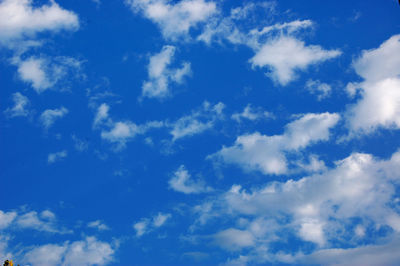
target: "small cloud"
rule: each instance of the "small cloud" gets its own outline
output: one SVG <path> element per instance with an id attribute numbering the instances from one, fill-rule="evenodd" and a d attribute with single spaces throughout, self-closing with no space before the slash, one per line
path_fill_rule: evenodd
<path id="1" fill-rule="evenodd" d="M 25 96 L 18 92 L 17 92 L 13 94 L 12 99 L 13 97 L 14 106 L 11 108 L 7 108 L 4 112 L 7 116 L 12 117 L 18 117 L 20 116 L 25 117 L 29 115 L 30 114 L 30 110 L 26 109 L 29 107 L 30 103 L 29 99 Z"/>
<path id="2" fill-rule="evenodd" d="M 197 194 L 211 191 L 212 189 L 210 187 L 206 187 L 205 183 L 201 180 L 199 180 L 195 181 L 191 179 L 191 176 L 184 166 L 185 165 L 181 165 L 170 180 L 169 181 L 169 187 L 174 190 L 178 192 L 181 192 L 187 194 Z"/>
<path id="3" fill-rule="evenodd" d="M 54 153 L 50 153 L 48 156 L 48 160 L 47 160 L 49 164 L 51 164 L 55 162 L 60 161 L 67 157 L 67 151 L 65 150 L 62 151 Z"/>
<path id="4" fill-rule="evenodd" d="M 65 116 L 70 111 L 64 107 L 60 107 L 62 108 L 54 109 L 48 109 L 43 112 L 40 116 L 40 120 L 45 129 L 47 129 L 51 127 L 54 123 L 57 120 Z"/>
<path id="5" fill-rule="evenodd" d="M 312 94 L 318 95 L 317 96 L 318 101 L 320 101 L 324 99 L 329 97 L 331 95 L 331 91 L 332 89 L 330 85 L 325 83 L 323 83 L 318 80 L 313 80 L 309 79 L 306 84 L 305 86 L 308 91 Z"/>
<path id="6" fill-rule="evenodd" d="M 110 230 L 110 229 L 107 225 L 103 223 L 99 220 L 97 220 L 95 221 L 90 222 L 86 225 L 90 228 L 93 228 L 98 230 L 99 231 L 103 231 Z"/>
<path id="7" fill-rule="evenodd" d="M 164 225 L 168 219 L 170 219 L 172 215 L 167 213 L 168 214 L 161 213 L 161 212 L 156 215 L 149 219 L 150 218 L 144 218 L 142 219 L 138 222 L 133 225 L 134 230 L 135 229 L 136 233 L 136 237 L 140 237 Z"/>
<path id="8" fill-rule="evenodd" d="M 168 67 L 171 63 L 175 53 L 176 47 L 167 45 L 162 48 L 160 53 L 154 55 L 150 58 L 150 62 L 148 66 L 148 72 L 149 80 L 144 82 L 142 88 L 142 97 L 157 98 L 161 99 L 166 97 L 170 95 L 170 89 L 169 87 L 171 82 L 179 84 L 183 82 L 185 77 L 191 75 L 191 65 L 187 62 L 183 62 L 181 68 L 173 69 Z"/>

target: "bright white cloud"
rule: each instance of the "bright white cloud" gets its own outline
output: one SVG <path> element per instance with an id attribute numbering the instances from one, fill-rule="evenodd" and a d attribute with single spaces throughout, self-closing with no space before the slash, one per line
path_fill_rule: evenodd
<path id="1" fill-rule="evenodd" d="M 257 28 L 249 30 L 240 28 L 240 25 L 243 19 L 248 17 L 250 13 L 254 13 L 261 8 L 273 10 L 273 5 L 268 5 L 264 7 L 258 7 L 254 4 L 248 4 L 243 7 L 232 9 L 230 16 L 224 17 L 211 21 L 205 28 L 203 32 L 197 39 L 211 45 L 212 41 L 222 42 L 224 40 L 237 45 L 245 45 L 252 49 L 255 54 L 249 61 L 254 68 L 258 67 L 262 68 L 266 67 L 269 69 L 268 76 L 281 85 L 286 85 L 297 78 L 297 72 L 307 70 L 309 66 L 317 64 L 340 55 L 342 53 L 338 50 L 326 50 L 317 45 L 307 45 L 297 36 L 299 31 L 309 28 L 313 26 L 313 22 L 309 20 L 298 20 L 270 25 L 264 27 L 260 30 Z"/>
<path id="2" fill-rule="evenodd" d="M 365 80 L 357 84 L 349 84 L 348 88 L 350 95 L 355 95 L 358 88 L 361 92 L 361 99 L 347 110 L 347 114 L 348 126 L 352 134 L 363 133 L 369 133 L 380 127 L 385 128 L 400 128 L 400 55 L 398 52 L 400 48 L 400 35 L 394 35 L 379 47 L 375 49 L 364 51 L 360 57 L 353 62 L 354 70 Z"/>
<path id="3" fill-rule="evenodd" d="M 160 53 L 154 55 L 150 58 L 150 62 L 148 66 L 148 72 L 149 80 L 144 82 L 142 88 L 142 97 L 157 98 L 165 98 L 171 94 L 170 89 L 170 82 L 178 83 L 178 84 L 182 83 L 185 77 L 191 74 L 191 67 L 189 62 L 183 62 L 181 68 L 172 69 L 168 67 L 171 63 L 173 59 L 175 53 L 176 47 L 167 45 L 162 48 Z"/>
<path id="4" fill-rule="evenodd" d="M 187 194 L 195 194 L 207 192 L 213 190 L 209 187 L 206 187 L 204 181 L 200 180 L 194 180 L 192 179 L 190 174 L 187 170 L 184 165 L 181 165 L 174 173 L 173 177 L 168 181 L 169 185 L 170 188 L 178 192 L 181 192 Z"/>
<path id="5" fill-rule="evenodd" d="M 140 220 L 140 221 L 133 224 L 133 227 L 136 232 L 136 237 L 140 237 L 153 231 L 159 228 L 165 224 L 167 220 L 171 218 L 171 214 L 167 213 L 168 214 L 162 213 L 161 212 L 156 215 L 149 219 L 150 218 L 144 218 Z"/>
<path id="6" fill-rule="evenodd" d="M 217 243 L 222 249 L 239 250 L 246 247 L 247 251 L 241 254 L 246 256 L 248 260 L 263 264 L 267 262 L 276 261 L 291 263 L 303 262 L 307 264 L 313 262 L 331 265 L 346 265 L 347 260 L 337 256 L 337 260 L 333 259 L 334 255 L 342 254 L 350 258 L 353 253 L 354 257 L 350 261 L 358 262 L 349 265 L 365 265 L 367 250 L 381 255 L 383 260 L 394 261 L 395 256 L 389 256 L 386 252 L 382 252 L 384 246 L 370 246 L 346 249 L 330 249 L 331 244 L 343 243 L 356 247 L 363 244 L 364 238 L 373 239 L 378 243 L 383 244 L 375 237 L 384 225 L 393 229 L 392 237 L 396 237 L 400 231 L 399 223 L 400 217 L 398 210 L 399 205 L 394 200 L 397 196 L 396 189 L 400 182 L 400 152 L 396 152 L 388 160 L 379 160 L 368 154 L 354 153 L 341 161 L 337 161 L 335 167 L 326 170 L 322 173 L 304 177 L 298 180 L 276 181 L 270 182 L 263 186 L 247 191 L 238 185 L 234 185 L 229 191 L 212 200 L 208 199 L 196 212 L 205 225 L 204 215 L 211 217 L 225 217 L 230 220 L 236 220 L 237 228 L 231 228 L 220 231 L 224 233 Z M 286 242 L 286 235 L 292 233 L 304 241 L 308 241 L 316 244 L 315 251 L 312 255 L 302 255 L 300 250 L 296 256 L 268 251 L 269 243 Z M 378 260 L 373 260 L 370 265 L 379 265 Z M 358 227 L 363 227 L 362 234 L 356 232 Z M 394 247 L 395 240 L 389 247 Z M 390 241 L 385 235 L 381 237 Z"/>
<path id="7" fill-rule="evenodd" d="M 331 87 L 329 84 L 323 83 L 318 80 L 310 80 L 312 79 L 308 80 L 305 87 L 311 94 L 313 94 L 317 95 L 318 102 L 330 96 L 332 88 Z"/>
<path id="8" fill-rule="evenodd" d="M 0 44 L 22 39 L 35 37 L 37 33 L 48 31 L 58 31 L 63 29 L 68 30 L 77 30 L 79 27 L 79 23 L 78 16 L 74 13 L 61 8 L 55 1 L 50 1 L 49 4 L 34 8 L 32 0 L 3 0 L 0 4 Z"/>
<path id="9" fill-rule="evenodd" d="M 40 116 L 40 121 L 45 129 L 49 129 L 55 122 L 57 120 L 65 116 L 70 111 L 64 107 L 60 107 L 62 108 L 54 109 L 48 109 L 44 111 L 43 112 Z"/>
<path id="10" fill-rule="evenodd" d="M 30 250 L 24 255 L 23 260 L 24 262 L 34 266 L 37 265 L 49 266 L 64 265 L 62 266 L 71 265 L 104 265 L 108 264 L 113 260 L 113 256 L 115 252 L 115 248 L 111 244 L 97 240 L 95 237 L 86 237 L 84 240 L 69 242 L 68 241 L 62 244 L 49 244 L 35 247 Z"/>
<path id="11" fill-rule="evenodd" d="M 312 45 L 306 46 L 304 42 L 293 37 L 287 36 L 281 36 L 278 38 L 274 38 L 263 44 L 250 61 L 253 67 L 269 67 L 271 72 L 267 73 L 272 79 L 282 85 L 286 85 L 290 82 L 297 78 L 296 71 L 300 70 L 304 71 L 310 65 L 319 63 L 338 56 L 342 53 L 338 50 L 325 50 L 321 47 L 317 45 Z"/>
<path id="12" fill-rule="evenodd" d="M 190 29 L 196 27 L 199 23 L 206 22 L 209 18 L 211 16 L 217 12 L 216 4 L 212 1 L 196 0 L 182 0 L 174 3 L 174 2 L 167 0 L 126 0 L 126 2 L 134 12 L 143 14 L 143 16 L 151 20 L 159 26 L 164 37 L 165 38 L 171 40 L 176 40 L 180 38 L 186 39 L 190 37 Z"/>
<path id="13" fill-rule="evenodd" d="M 30 111 L 27 108 L 29 107 L 30 103 L 29 99 L 25 96 L 18 92 L 17 92 L 15 93 L 14 93 L 12 98 L 13 98 L 14 105 L 12 108 L 8 108 L 5 110 L 5 114 L 10 117 L 16 117 L 21 116 L 25 117 L 29 115 Z"/>
<path id="14" fill-rule="evenodd" d="M 263 109 L 261 108 L 255 108 L 248 104 L 241 113 L 236 113 L 232 114 L 231 118 L 236 121 L 240 123 L 243 119 L 246 119 L 252 121 L 259 120 L 264 118 L 265 119 L 271 118 L 272 119 L 276 117 L 271 113 L 266 111 L 261 110 Z"/>
<path id="15" fill-rule="evenodd" d="M 67 157 L 68 154 L 66 150 L 63 150 L 63 151 L 52 153 L 51 152 L 48 156 L 48 158 L 47 160 L 49 164 L 56 163 L 54 162 L 60 161 Z"/>
<path id="16" fill-rule="evenodd" d="M 184 116 L 179 119 L 173 123 L 169 125 L 173 129 L 171 129 L 170 133 L 173 137 L 173 141 L 186 137 L 192 136 L 203 132 L 207 130 L 212 128 L 218 120 L 223 118 L 223 110 L 225 106 L 222 102 L 213 105 L 208 102 L 204 102 L 201 109 L 193 111 L 190 115 Z"/>
<path id="17" fill-rule="evenodd" d="M 266 174 L 281 174 L 288 173 L 288 163 L 286 157 L 286 153 L 294 153 L 310 145 L 320 141 L 328 141 L 330 134 L 330 129 L 336 125 L 339 120 L 339 114 L 321 113 L 323 114 L 307 114 L 296 120 L 290 123 L 286 126 L 284 134 L 280 135 L 270 136 L 262 135 L 258 132 L 251 134 L 239 136 L 232 147 L 224 147 L 218 152 L 209 158 L 220 159 L 227 163 L 235 163 L 245 169 L 254 170 L 258 170 Z"/>

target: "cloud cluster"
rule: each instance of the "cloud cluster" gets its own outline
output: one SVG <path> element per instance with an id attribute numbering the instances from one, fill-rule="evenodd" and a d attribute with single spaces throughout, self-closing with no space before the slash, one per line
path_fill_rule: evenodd
<path id="1" fill-rule="evenodd" d="M 190 29 L 195 28 L 199 23 L 206 22 L 209 18 L 211 16 L 217 12 L 216 5 L 214 2 L 201 0 L 184 0 L 176 2 L 165 0 L 124 0 L 131 8 L 134 12 L 143 14 L 143 16 L 149 19 L 158 25 L 164 37 L 169 40 L 174 40 L 182 38 L 185 39 L 189 38 Z"/>
<path id="2" fill-rule="evenodd" d="M 178 192 L 180 192 L 186 194 L 196 194 L 213 191 L 212 190 L 212 188 L 206 186 L 204 181 L 200 180 L 194 180 L 192 179 L 190 174 L 187 170 L 184 165 L 181 165 L 174 173 L 172 178 L 168 181 L 170 188 Z"/>
<path id="3" fill-rule="evenodd" d="M 204 217 L 217 217 L 229 215 L 229 219 L 236 219 L 236 226 L 223 229 L 213 235 L 214 242 L 222 248 L 235 251 L 258 263 L 263 263 L 276 260 L 291 263 L 302 261 L 307 264 L 313 261 L 322 260 L 328 264 L 333 262 L 327 258 L 323 259 L 323 254 L 354 254 L 359 256 L 351 260 L 366 262 L 365 251 L 369 249 L 376 251 L 380 250 L 379 246 L 364 247 L 346 250 L 341 249 L 335 250 L 330 248 L 339 243 L 356 247 L 379 234 L 385 238 L 385 227 L 389 228 L 398 234 L 400 230 L 400 216 L 398 212 L 398 196 L 395 189 L 400 183 L 399 171 L 400 152 L 396 152 L 387 160 L 379 160 L 368 154 L 354 153 L 348 157 L 336 163 L 335 167 L 318 174 L 304 177 L 298 180 L 278 181 L 270 182 L 263 186 L 247 191 L 239 185 L 234 185 L 229 191 L 222 194 L 218 198 L 205 201 L 204 206 L 212 206 L 198 209 L 199 217 L 205 223 Z M 313 256 L 304 255 L 306 251 L 300 248 L 296 255 L 289 250 L 286 255 L 281 252 L 277 253 L 268 250 L 269 244 L 284 242 L 288 235 L 292 235 L 303 241 L 315 244 Z M 388 239 L 388 246 L 393 246 Z M 389 255 L 388 259 L 397 257 Z M 395 236 L 394 243 L 398 242 Z M 339 259 L 342 263 L 346 261 Z"/>
<path id="4" fill-rule="evenodd" d="M 295 153 L 311 145 L 320 141 L 325 141 L 329 140 L 330 134 L 330 129 L 336 125 L 340 118 L 338 114 L 324 113 L 320 114 L 305 114 L 300 118 L 290 123 L 286 126 L 285 131 L 282 135 L 278 135 L 270 136 L 262 135 L 258 132 L 250 134 L 239 136 L 232 147 L 224 147 L 219 151 L 208 158 L 220 160 L 226 163 L 233 163 L 238 165 L 247 170 L 258 170 L 265 174 L 287 174 L 289 170 L 286 155 L 288 153 Z M 315 166 L 310 169 L 320 170 L 324 163 L 311 159 L 311 163 Z"/>
<path id="5" fill-rule="evenodd" d="M 350 83 L 347 87 L 349 94 L 353 96 L 360 92 L 361 98 L 352 106 L 347 111 L 347 115 L 348 127 L 353 135 L 361 133 L 369 133 L 374 131 L 379 128 L 400 128 L 400 55 L 398 52 L 400 48 L 400 35 L 394 35 L 379 47 L 374 49 L 363 51 L 361 56 L 353 62 L 353 66 L 357 74 L 365 80 L 359 83 Z"/>
<path id="6" fill-rule="evenodd" d="M 136 236 L 139 237 L 144 236 L 142 235 L 147 234 L 159 228 L 165 224 L 167 220 L 171 218 L 171 214 L 167 213 L 167 214 L 163 213 L 159 213 L 151 218 L 144 218 L 140 220 L 140 221 L 133 224 L 133 227 L 136 232 Z"/>
<path id="7" fill-rule="evenodd" d="M 60 7 L 55 1 L 50 1 L 49 5 L 44 5 L 40 7 L 34 7 L 32 0 L 5 0 L 0 3 L 0 44 L 5 45 L 11 45 L 12 42 L 35 38 L 38 33 L 49 31 L 53 32 L 63 30 L 77 30 L 79 27 L 79 20 L 76 14 Z"/>
<path id="8" fill-rule="evenodd" d="M 181 68 L 174 69 L 170 69 L 168 66 L 170 65 L 175 53 L 176 48 L 174 46 L 166 45 L 162 49 L 158 54 L 151 56 L 149 65 L 148 66 L 148 72 L 149 80 L 144 82 L 142 88 L 142 97 L 157 98 L 164 98 L 170 95 L 170 83 L 173 82 L 178 84 L 182 83 L 185 77 L 191 74 L 191 68 L 190 63 L 184 61 Z"/>

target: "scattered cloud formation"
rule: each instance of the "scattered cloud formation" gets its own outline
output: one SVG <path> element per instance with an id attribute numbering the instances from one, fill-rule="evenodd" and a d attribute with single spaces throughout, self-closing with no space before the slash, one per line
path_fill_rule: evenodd
<path id="1" fill-rule="evenodd" d="M 133 227 L 136 232 L 136 237 L 140 237 L 151 232 L 160 227 L 163 226 L 168 219 L 171 218 L 171 214 L 167 213 L 167 214 L 162 213 L 158 213 L 158 214 L 154 216 L 151 218 L 144 218 L 134 224 Z"/>
<path id="2" fill-rule="evenodd" d="M 61 244 L 48 244 L 34 247 L 25 254 L 22 260 L 26 263 L 33 265 L 44 265 L 48 266 L 65 265 L 104 265 L 108 264 L 113 260 L 113 256 L 115 252 L 114 247 L 109 243 L 98 240 L 94 237 L 87 237 L 82 240 L 70 242 L 65 242 Z"/>
<path id="3" fill-rule="evenodd" d="M 190 174 L 187 170 L 184 165 L 181 165 L 174 173 L 172 178 L 168 181 L 170 188 L 178 192 L 180 192 L 186 194 L 196 194 L 213 191 L 212 190 L 212 188 L 208 187 L 205 185 L 204 181 L 200 180 L 194 180 L 192 179 Z"/>
<path id="4" fill-rule="evenodd" d="M 248 250 L 241 255 L 246 255 L 248 260 L 258 263 L 264 263 L 277 261 L 289 263 L 301 261 L 305 264 L 309 264 L 317 260 L 322 261 L 329 265 L 333 262 L 332 257 L 326 257 L 322 255 L 332 256 L 336 254 L 354 254 L 353 261 L 365 261 L 364 255 L 366 250 L 377 251 L 383 248 L 378 246 L 368 246 L 352 249 L 329 249 L 330 245 L 341 243 L 356 247 L 370 236 L 374 236 L 383 230 L 384 225 L 388 226 L 397 233 L 400 229 L 399 225 L 400 217 L 397 211 L 397 204 L 393 205 L 393 200 L 396 196 L 396 187 L 400 181 L 398 174 L 400 153 L 396 152 L 387 160 L 379 160 L 368 154 L 354 153 L 342 160 L 336 162 L 335 166 L 319 174 L 304 177 L 298 180 L 276 181 L 270 182 L 261 187 L 247 191 L 239 185 L 234 185 L 228 192 L 224 193 L 217 199 L 205 202 L 206 206 L 198 209 L 199 219 L 206 213 L 208 217 L 228 215 L 227 219 L 235 219 L 238 227 L 225 229 L 215 234 L 215 241 L 221 248 L 229 250 Z M 276 254 L 272 251 L 268 251 L 268 245 L 274 243 L 285 242 L 286 234 L 293 234 L 304 241 L 315 243 L 318 248 L 312 255 L 300 258 L 288 254 Z M 361 227 L 366 228 L 361 236 L 355 229 Z M 393 246 L 398 240 L 394 239 L 392 245 L 389 238 L 389 246 Z M 343 264 L 347 260 L 337 259 Z M 395 256 L 388 256 L 389 261 Z M 297 251 L 299 257 L 302 253 Z"/>
<path id="5" fill-rule="evenodd" d="M 142 97 L 157 98 L 164 98 L 171 95 L 170 88 L 170 83 L 174 83 L 181 84 L 186 76 L 189 76 L 191 73 L 191 65 L 187 62 L 183 62 L 181 68 L 171 69 L 168 67 L 171 63 L 173 59 L 175 53 L 176 47 L 167 45 L 162 48 L 160 53 L 151 56 L 149 65 L 148 66 L 148 72 L 149 80 L 144 82 L 142 88 Z"/>
<path id="6" fill-rule="evenodd" d="M 359 83 L 350 83 L 347 87 L 350 96 L 354 96 L 360 91 L 361 98 L 347 110 L 347 120 L 349 129 L 355 134 L 362 133 L 367 134 L 379 128 L 400 128 L 400 54 L 397 52 L 400 48 L 400 35 L 394 35 L 379 47 L 374 49 L 363 51 L 360 57 L 353 62 L 353 66 L 357 74 L 365 80 Z"/>
<path id="7" fill-rule="evenodd" d="M 271 113 L 267 111 L 263 111 L 262 108 L 256 108 L 251 106 L 251 104 L 248 104 L 243 110 L 241 113 L 236 113 L 232 114 L 231 118 L 239 123 L 244 119 L 248 120 L 253 121 L 264 119 L 273 119 L 275 118 L 274 114 Z"/>
<path id="8" fill-rule="evenodd" d="M 63 150 L 63 151 L 52 153 L 49 154 L 47 160 L 48 164 L 52 164 L 58 161 L 60 161 L 66 158 L 68 154 L 66 150 Z"/>
<path id="9" fill-rule="evenodd" d="M 21 80 L 31 84 L 33 88 L 37 93 L 41 93 L 48 89 L 55 88 L 56 84 L 67 77 L 69 75 L 76 76 L 80 74 L 74 74 L 79 71 L 81 67 L 81 62 L 75 58 L 69 57 L 56 57 L 52 58 L 46 57 L 30 57 L 27 59 L 23 60 L 18 57 L 13 58 L 12 63 L 18 66 L 18 73 Z"/>
<path id="10" fill-rule="evenodd" d="M 165 0 L 125 0 L 125 1 L 135 13 L 141 13 L 145 17 L 157 24 L 161 31 L 165 39 L 169 40 L 186 39 L 190 37 L 190 29 L 195 28 L 199 23 L 206 22 L 211 16 L 217 12 L 216 4 L 212 1 L 196 0 L 185 0 L 176 2 Z"/>
<path id="11" fill-rule="evenodd" d="M 42 112 L 39 119 L 45 129 L 49 129 L 55 122 L 57 120 L 65 116 L 69 111 L 65 107 L 61 107 L 57 109 L 48 109 Z"/>
<path id="12" fill-rule="evenodd" d="M 194 111 L 189 115 L 184 116 L 180 118 L 174 122 L 169 124 L 171 128 L 170 133 L 172 136 L 172 142 L 182 138 L 192 136 L 203 132 L 207 130 L 212 128 L 218 120 L 223 119 L 223 110 L 225 106 L 224 104 L 220 102 L 214 105 L 206 101 L 205 101 L 200 109 Z"/>
<path id="13" fill-rule="evenodd" d="M 300 118 L 288 124 L 285 129 L 285 132 L 281 135 L 270 136 L 262 135 L 258 132 L 251 134 L 239 136 L 232 147 L 224 147 L 216 153 L 208 157 L 221 160 L 226 163 L 232 163 L 237 164 L 243 168 L 249 170 L 258 170 L 265 174 L 285 174 L 289 172 L 289 167 L 286 155 L 288 153 L 295 153 L 305 148 L 310 145 L 321 141 L 325 141 L 329 140 L 330 133 L 330 129 L 336 125 L 340 118 L 338 114 L 324 113 L 320 114 L 305 114 Z M 322 166 L 323 164 L 314 160 L 314 164 Z"/>

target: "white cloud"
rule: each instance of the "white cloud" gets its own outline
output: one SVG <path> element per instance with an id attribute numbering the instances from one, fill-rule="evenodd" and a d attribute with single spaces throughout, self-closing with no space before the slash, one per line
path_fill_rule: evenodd
<path id="1" fill-rule="evenodd" d="M 170 95 L 170 83 L 174 82 L 179 84 L 183 82 L 185 76 L 191 75 L 191 70 L 190 63 L 186 62 L 182 62 L 182 68 L 172 69 L 168 67 L 171 63 L 173 59 L 175 52 L 176 48 L 173 46 L 165 45 L 159 53 L 154 55 L 150 58 L 150 62 L 148 66 L 148 72 L 149 80 L 144 82 L 142 88 L 142 97 L 157 98 L 164 98 Z"/>
<path id="2" fill-rule="evenodd" d="M 110 228 L 105 224 L 101 221 L 100 220 L 96 220 L 96 221 L 89 222 L 87 225 L 88 227 L 97 229 L 97 230 L 101 231 L 110 230 Z"/>
<path id="3" fill-rule="evenodd" d="M 45 129 L 47 129 L 51 127 L 55 122 L 57 120 L 65 116 L 70 111 L 64 107 L 60 107 L 62 108 L 54 109 L 48 109 L 44 111 L 43 112 L 40 116 L 40 121 Z"/>
<path id="4" fill-rule="evenodd" d="M 52 153 L 51 152 L 48 156 L 48 158 L 47 160 L 49 164 L 56 163 L 54 162 L 60 161 L 67 157 L 68 154 L 66 150 L 63 150 L 63 151 Z"/>
<path id="5" fill-rule="evenodd" d="M 259 120 L 264 118 L 265 119 L 271 118 L 272 119 L 276 117 L 271 113 L 266 111 L 261 110 L 263 109 L 261 108 L 255 108 L 250 105 L 252 104 L 248 104 L 241 113 L 236 113 L 232 114 L 231 118 L 236 121 L 240 123 L 243 119 L 246 119 L 252 121 Z"/>
<path id="6" fill-rule="evenodd" d="M 13 222 L 17 216 L 17 213 L 13 211 L 8 212 L 4 212 L 0 210 L 0 230 L 7 228 Z"/>
<path id="7" fill-rule="evenodd" d="M 208 102 L 204 102 L 201 109 L 194 111 L 189 115 L 182 117 L 173 123 L 169 125 L 173 129 L 171 129 L 170 133 L 173 137 L 173 141 L 186 137 L 195 135 L 203 132 L 206 130 L 210 129 L 215 125 L 216 121 L 223 118 L 223 110 L 225 105 L 221 102 L 213 105 Z"/>
<path id="8" fill-rule="evenodd" d="M 255 56 L 249 60 L 253 67 L 269 67 L 270 71 L 268 74 L 272 79 L 282 85 L 286 85 L 297 78 L 296 71 L 300 70 L 304 71 L 310 65 L 319 63 L 335 57 L 336 57 L 342 53 L 338 50 L 325 50 L 317 45 L 312 45 L 306 46 L 304 42 L 293 37 L 289 36 L 279 36 L 281 37 L 271 39 L 261 46 L 260 50 L 257 50 Z"/>
<path id="9" fill-rule="evenodd" d="M 29 115 L 30 111 L 26 108 L 29 107 L 30 103 L 29 99 L 25 96 L 18 92 L 17 92 L 13 94 L 13 96 L 14 106 L 11 108 L 7 108 L 4 113 L 10 117 L 16 117 L 21 116 L 25 117 Z"/>
<path id="10" fill-rule="evenodd" d="M 209 187 L 206 187 L 204 181 L 200 180 L 196 180 L 191 179 L 191 175 L 190 174 L 184 166 L 185 165 L 181 165 L 174 173 L 173 177 L 168 181 L 170 188 L 178 192 L 181 192 L 187 194 L 195 194 L 207 192 L 213 190 Z"/>
<path id="11" fill-rule="evenodd" d="M 214 240 L 216 244 L 223 248 L 228 250 L 233 251 L 239 250 L 245 247 L 250 247 L 254 245 L 254 237 L 250 232 L 246 231 L 239 230 L 237 229 L 232 228 L 221 231 L 214 235 Z"/>
<path id="12" fill-rule="evenodd" d="M 168 214 L 162 213 L 161 212 L 156 215 L 149 219 L 150 218 L 144 218 L 140 220 L 140 221 L 133 224 L 133 227 L 136 232 L 136 237 L 140 237 L 153 231 L 158 228 L 159 228 L 165 224 L 167 220 L 171 218 L 171 214 L 166 213 Z"/>
<path id="13" fill-rule="evenodd" d="M 220 159 L 227 163 L 235 163 L 245 169 L 258 170 L 266 174 L 281 174 L 288 173 L 288 163 L 286 157 L 286 153 L 294 153 L 310 145 L 320 141 L 328 141 L 330 129 L 336 125 L 340 118 L 338 114 L 323 113 L 321 114 L 305 114 L 300 118 L 290 123 L 286 126 L 285 131 L 282 135 L 278 135 L 270 136 L 262 135 L 258 132 L 251 134 L 239 136 L 232 147 L 224 147 L 218 152 L 209 158 Z"/>
<path id="14" fill-rule="evenodd" d="M 230 16 L 215 19 L 208 23 L 203 32 L 197 39 L 211 45 L 212 41 L 221 42 L 224 40 L 236 45 L 245 45 L 252 49 L 255 54 L 249 61 L 254 68 L 258 67 L 262 68 L 267 67 L 270 71 L 266 74 L 276 82 L 282 85 L 286 85 L 297 78 L 297 71 L 306 71 L 308 67 L 338 56 L 342 53 L 338 50 L 326 50 L 317 45 L 308 45 L 296 36 L 302 30 L 309 28 L 313 26 L 313 22 L 309 20 L 298 20 L 270 25 L 264 27 L 260 30 L 256 28 L 250 30 L 241 28 L 243 18 L 247 18 L 251 14 L 263 8 L 269 10 L 273 9 L 273 5 L 268 5 L 265 7 L 258 7 L 254 4 L 248 4 L 243 7 L 232 9 Z"/>
<path id="15" fill-rule="evenodd" d="M 165 38 L 171 40 L 176 40 L 180 38 L 189 38 L 190 30 L 191 28 L 195 28 L 199 23 L 206 22 L 209 18 L 211 16 L 217 12 L 216 5 L 214 2 L 201 0 L 182 0 L 175 3 L 167 0 L 126 0 L 126 3 L 131 7 L 134 12 L 144 14 L 142 15 L 151 20 L 159 26 L 164 37 Z"/>
<path id="16" fill-rule="evenodd" d="M 379 128 L 400 128 L 400 56 L 398 52 L 400 48 L 400 35 L 394 35 L 379 47 L 375 49 L 364 51 L 360 57 L 353 62 L 354 70 L 365 80 L 359 84 L 350 83 L 348 86 L 349 94 L 354 96 L 358 88 L 361 92 L 361 99 L 349 108 L 346 115 L 348 122 L 348 126 L 352 134 L 363 133 L 369 133 Z"/>
<path id="17" fill-rule="evenodd" d="M 46 90 L 55 87 L 57 83 L 58 83 L 66 77 L 78 71 L 81 67 L 81 62 L 75 58 L 69 57 L 63 57 L 58 57 L 51 58 L 45 57 L 30 57 L 27 59 L 23 60 L 18 57 L 14 57 L 12 61 L 13 64 L 18 66 L 18 73 L 20 78 L 24 81 L 31 84 L 34 89 L 37 93 L 41 93 Z"/>
<path id="18" fill-rule="evenodd" d="M 371 240 L 377 244 L 391 236 L 396 237 L 400 231 L 399 222 L 398 204 L 393 203 L 400 180 L 399 172 L 400 168 L 400 152 L 396 152 L 388 160 L 378 160 L 368 154 L 354 153 L 348 157 L 336 163 L 335 167 L 327 170 L 322 173 L 304 177 L 298 180 L 276 181 L 270 182 L 263 186 L 247 191 L 240 186 L 236 185 L 216 199 L 211 201 L 211 209 L 203 210 L 209 215 L 217 215 L 232 220 L 236 220 L 241 232 L 246 232 L 243 247 L 249 248 L 245 255 L 251 260 L 261 263 L 277 260 L 289 263 L 304 262 L 309 265 L 315 258 L 317 264 L 332 265 L 337 261 L 340 265 L 365 265 L 367 250 L 371 250 L 375 254 L 391 260 L 395 258 L 382 251 L 384 246 L 357 247 L 365 242 L 354 229 L 357 225 L 368 228 L 363 230 L 362 237 Z M 314 254 L 309 257 L 301 255 L 299 257 L 277 253 L 268 250 L 269 243 L 287 242 L 287 235 L 292 233 L 304 241 L 315 242 Z M 377 232 L 384 226 L 390 227 L 394 231 L 377 238 Z M 330 249 L 330 245 L 338 245 L 339 242 L 356 248 L 344 249 Z M 340 253 L 349 257 L 354 254 L 354 263 L 346 264 L 346 259 L 342 259 Z M 219 243 L 224 250 L 230 247 L 224 242 L 236 242 L 232 240 Z M 370 265 L 378 265 L 377 260 L 373 260 Z M 199 219 L 202 215 L 202 208 L 199 208 Z M 337 260 L 333 259 L 334 254 L 338 255 Z M 242 246 L 238 244 L 237 250 Z M 301 254 L 301 250 L 296 252 Z"/>
<path id="19" fill-rule="evenodd" d="M 33 229 L 39 231 L 43 231 L 53 233 L 58 233 L 65 234 L 71 232 L 65 229 L 57 227 L 57 222 L 55 214 L 48 210 L 46 210 L 39 213 L 35 211 L 31 211 L 23 214 L 19 214 L 15 220 L 15 224 L 18 228 L 27 229 Z"/>
<path id="20" fill-rule="evenodd" d="M 327 249 L 315 252 L 307 256 L 301 257 L 298 260 L 306 264 L 324 265 L 331 266 L 349 266 L 354 265 L 377 266 L 384 265 L 393 266 L 397 265 L 400 260 L 400 253 L 397 251 L 400 245 L 400 241 L 398 237 L 393 238 L 395 239 L 391 239 L 386 243 L 379 245 L 369 245 L 346 249 L 337 248 L 335 249 Z"/>
<path id="21" fill-rule="evenodd" d="M 332 88 L 331 87 L 329 84 L 323 83 L 318 80 L 310 80 L 312 79 L 308 80 L 305 87 L 311 94 L 316 94 L 317 96 L 318 101 L 320 101 L 330 96 Z"/>
<path id="22" fill-rule="evenodd" d="M 11 41 L 20 40 L 26 38 L 33 38 L 38 33 L 46 31 L 58 31 L 63 29 L 68 30 L 77 30 L 79 27 L 79 21 L 77 15 L 74 13 L 61 8 L 55 1 L 50 1 L 48 5 L 43 5 L 39 7 L 33 7 L 33 0 L 5 0 L 0 3 L 0 43 L 4 44 Z"/>
<path id="23" fill-rule="evenodd" d="M 113 260 L 113 255 L 115 252 L 114 248 L 111 244 L 97 240 L 95 237 L 86 237 L 84 240 L 69 242 L 68 241 L 62 244 L 50 244 L 34 247 L 25 254 L 23 258 L 24 263 L 28 263 L 33 266 L 38 265 L 44 266 L 63 265 L 63 266 L 70 265 L 105 265 L 109 263 Z"/>

